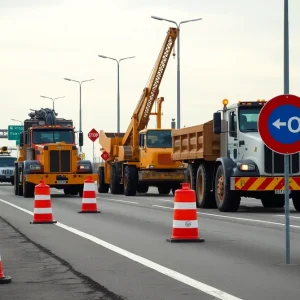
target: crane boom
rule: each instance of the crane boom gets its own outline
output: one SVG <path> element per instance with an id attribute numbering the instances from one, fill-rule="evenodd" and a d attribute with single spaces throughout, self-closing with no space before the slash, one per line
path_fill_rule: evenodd
<path id="1" fill-rule="evenodd" d="M 127 130 L 122 140 L 122 146 L 130 145 L 134 147 L 136 146 L 133 141 L 137 141 L 137 136 L 135 137 L 133 136 L 138 134 L 138 132 L 146 128 L 149 121 L 149 119 L 153 105 L 157 98 L 162 78 L 166 69 L 171 52 L 179 32 L 178 28 L 174 28 L 170 27 L 168 31 L 164 42 L 158 57 L 155 64 L 148 84 L 146 88 L 144 88 L 143 93 L 134 112 Z"/>

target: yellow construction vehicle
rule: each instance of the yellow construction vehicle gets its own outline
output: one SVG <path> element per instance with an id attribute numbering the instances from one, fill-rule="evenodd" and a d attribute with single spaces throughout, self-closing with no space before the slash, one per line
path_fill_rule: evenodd
<path id="1" fill-rule="evenodd" d="M 127 196 L 135 196 L 136 192 L 141 193 L 147 193 L 149 186 L 153 186 L 157 187 L 160 194 L 169 194 L 172 189 L 173 192 L 180 187 L 180 183 L 184 181 L 184 164 L 172 161 L 171 157 L 172 147 L 172 128 L 166 129 L 161 129 L 161 106 L 163 98 L 157 99 L 160 84 L 166 68 L 173 47 L 178 34 L 178 28 L 169 28 L 168 32 L 154 67 L 147 86 L 143 91 L 142 95 L 134 112 L 127 130 L 125 133 L 106 133 L 102 130 L 100 131 L 99 142 L 108 157 L 104 163 L 98 170 L 98 189 L 99 193 L 106 193 L 110 190 L 112 194 L 124 194 Z M 157 128 L 148 130 L 147 126 L 149 122 L 150 115 L 156 115 L 157 119 Z M 157 112 L 151 113 L 153 105 L 156 101 L 158 107 Z"/>
<path id="2" fill-rule="evenodd" d="M 92 163 L 87 160 L 81 160 L 78 154 L 78 150 L 75 143 L 75 130 L 73 126 L 73 121 L 61 118 L 57 118 L 57 113 L 50 109 L 33 110 L 29 115 L 30 119 L 24 120 L 24 130 L 20 134 L 19 156 L 15 164 L 14 179 L 14 189 L 15 195 L 30 197 L 34 197 L 34 187 L 42 180 L 51 187 L 59 189 L 63 189 L 65 194 L 78 195 L 82 198 L 84 181 L 90 175 L 96 182 L 97 178 L 97 174 L 93 174 Z M 79 131 L 79 145 L 83 146 L 83 134 Z"/>

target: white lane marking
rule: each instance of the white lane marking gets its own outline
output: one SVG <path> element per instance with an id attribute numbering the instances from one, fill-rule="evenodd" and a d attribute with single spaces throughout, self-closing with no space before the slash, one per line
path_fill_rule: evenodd
<path id="1" fill-rule="evenodd" d="M 137 202 L 123 200 L 108 198 L 101 197 L 97 197 L 97 199 L 102 200 L 102 199 L 104 200 L 113 201 L 126 203 L 135 204 L 141 204 Z"/>
<path id="2" fill-rule="evenodd" d="M 299 219 L 300 219 L 300 217 L 290 216 L 290 218 Z M 273 216 L 281 217 L 285 217 L 285 215 L 275 215 Z"/>
<path id="3" fill-rule="evenodd" d="M 207 213 L 197 212 L 197 214 L 204 215 L 212 216 L 222 218 L 232 219 L 237 220 L 253 222 L 262 223 L 270 224 L 274 225 L 285 226 L 285 224 L 281 223 L 274 222 L 261 220 L 257 219 L 251 219 L 236 217 L 227 216 L 223 215 L 213 214 Z M 151 205 L 155 207 L 165 208 L 169 209 L 174 210 L 173 208 L 164 206 L 156 205 Z M 294 225 L 290 225 L 290 227 L 296 228 L 300 228 L 300 226 Z"/>
<path id="4" fill-rule="evenodd" d="M 96 237 L 59 222 L 58 221 L 55 225 L 66 230 L 84 238 L 93 242 L 118 254 L 128 258 L 145 266 L 167 276 L 192 287 L 200 291 L 215 297 L 222 300 L 243 300 L 241 299 L 229 294 L 185 275 L 165 267 L 143 257 L 137 255 L 126 250 L 109 243 Z M 0 201 L 11 206 L 20 210 L 28 214 L 33 215 L 32 212 L 25 209 L 2 199 Z"/>

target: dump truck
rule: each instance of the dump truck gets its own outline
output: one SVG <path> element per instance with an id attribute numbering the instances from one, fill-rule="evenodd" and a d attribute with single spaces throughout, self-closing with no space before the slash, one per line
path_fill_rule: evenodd
<path id="1" fill-rule="evenodd" d="M 84 181 L 90 176 L 96 181 L 98 175 L 93 173 L 91 161 L 80 159 L 75 141 L 75 130 L 72 120 L 61 118 L 57 118 L 57 114 L 54 110 L 46 108 L 38 110 L 32 110 L 29 114 L 29 119 L 24 120 L 24 129 L 20 134 L 19 156 L 15 163 L 14 180 L 14 191 L 15 195 L 23 196 L 26 198 L 34 196 L 34 189 L 43 179 L 51 188 L 62 189 L 66 195 L 78 195 L 82 198 Z M 79 131 L 79 145 L 83 146 L 83 133 Z"/>
<path id="2" fill-rule="evenodd" d="M 5 183 L 11 183 L 13 186 L 14 184 L 14 164 L 17 159 L 16 157 L 11 156 L 11 152 L 7 146 L 3 146 L 1 147 L 0 148 L 0 182 Z"/>
<path id="3" fill-rule="evenodd" d="M 107 158 L 103 166 L 99 166 L 98 189 L 99 193 L 106 193 L 110 190 L 112 194 L 124 194 L 127 196 L 134 196 L 138 193 L 147 193 L 150 186 L 157 187 L 159 194 L 169 194 L 171 190 L 174 193 L 176 189 L 180 188 L 180 184 L 184 179 L 184 164 L 180 162 L 176 162 L 171 160 L 172 144 L 172 127 L 161 129 L 161 105 L 164 99 L 163 97 L 158 97 L 159 87 L 166 68 L 173 47 L 178 34 L 178 28 L 169 28 L 164 42 L 149 79 L 148 85 L 143 90 L 143 92 L 134 111 L 126 133 L 108 133 L 100 130 L 99 137 L 99 141 L 102 151 L 105 151 Z M 156 115 L 157 119 L 156 129 L 147 128 L 149 121 L 151 115 Z M 152 113 L 153 103 L 157 103 L 157 111 Z"/>
<path id="4" fill-rule="evenodd" d="M 181 161 L 187 164 L 186 176 L 185 181 L 190 183 L 191 188 L 195 190 L 197 206 L 201 208 L 217 208 L 223 212 L 236 212 L 240 205 L 241 197 L 246 197 L 259 199 L 264 207 L 281 207 L 285 206 L 284 193 L 284 156 L 273 151 L 264 144 L 258 132 L 258 120 L 259 114 L 266 101 L 262 100 L 254 101 L 242 101 L 228 106 L 228 99 L 223 99 L 223 109 L 213 114 L 213 119 L 199 125 L 172 130 L 172 159 L 177 162 Z M 300 212 L 300 153 L 290 155 L 290 193 L 295 209 Z"/>

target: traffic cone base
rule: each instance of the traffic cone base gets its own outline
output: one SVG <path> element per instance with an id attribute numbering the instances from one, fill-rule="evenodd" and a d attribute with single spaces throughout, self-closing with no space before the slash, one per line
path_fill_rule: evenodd
<path id="1" fill-rule="evenodd" d="M 100 213 L 102 212 L 97 209 L 96 192 L 96 189 L 94 181 L 93 182 L 92 177 L 88 177 L 84 182 L 83 194 L 81 210 L 77 213 Z"/>
<path id="2" fill-rule="evenodd" d="M 173 221 L 172 236 L 165 240 L 172 243 L 188 242 L 191 243 L 200 243 L 206 241 L 199 236 L 197 211 L 196 204 L 196 198 L 195 191 L 190 189 L 188 183 L 182 183 L 182 189 L 175 190 Z"/>
<path id="3" fill-rule="evenodd" d="M 0 279 L 0 284 L 4 284 L 11 283 L 12 282 L 12 278 L 9 276 L 5 276 L 1 278 Z"/>
<path id="4" fill-rule="evenodd" d="M 6 284 L 11 282 L 12 280 L 13 279 L 9 276 L 5 276 L 3 270 L 1 256 L 0 254 L 0 284 Z"/>
<path id="5" fill-rule="evenodd" d="M 35 186 L 35 190 L 34 209 L 34 214 L 33 221 L 30 222 L 30 224 L 53 224 L 57 223 L 57 221 L 53 219 L 51 200 L 50 190 L 50 186 L 45 184 L 46 183 L 42 180 L 39 185 Z"/>

